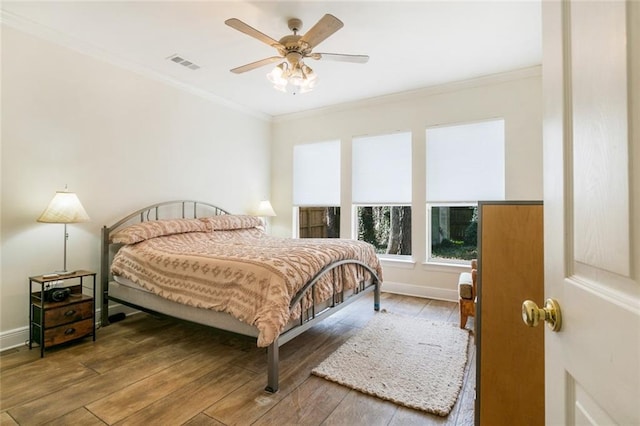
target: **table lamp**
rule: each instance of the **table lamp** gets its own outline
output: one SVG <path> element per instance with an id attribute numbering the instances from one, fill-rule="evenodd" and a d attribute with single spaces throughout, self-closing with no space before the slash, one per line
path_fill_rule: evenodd
<path id="1" fill-rule="evenodd" d="M 65 191 L 57 191 L 55 195 L 47 207 L 37 220 L 38 222 L 47 223 L 58 223 L 64 224 L 64 257 L 63 270 L 54 272 L 59 275 L 67 275 L 74 272 L 67 271 L 67 242 L 68 238 L 67 227 L 67 223 L 73 223 L 88 222 L 90 219 L 75 193 L 71 192 L 67 192 L 65 186 Z"/>
<path id="2" fill-rule="evenodd" d="M 260 202 L 260 203 L 256 211 L 256 216 L 262 217 L 264 224 L 265 231 L 268 231 L 268 217 L 277 216 L 269 200 L 264 200 Z"/>
<path id="3" fill-rule="evenodd" d="M 269 217 L 277 216 L 269 200 L 264 200 L 262 201 L 261 201 L 256 212 L 257 217 L 258 216 Z"/>

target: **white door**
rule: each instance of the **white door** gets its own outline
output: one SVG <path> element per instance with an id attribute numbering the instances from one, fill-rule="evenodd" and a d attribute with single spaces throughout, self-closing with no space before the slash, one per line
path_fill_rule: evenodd
<path id="1" fill-rule="evenodd" d="M 595 424 L 640 425 L 640 1 L 577 1 L 573 2 L 543 1 L 544 171 L 545 296 L 558 299 L 564 322 L 559 332 L 545 331 L 545 360 L 546 424 L 552 425 Z"/>

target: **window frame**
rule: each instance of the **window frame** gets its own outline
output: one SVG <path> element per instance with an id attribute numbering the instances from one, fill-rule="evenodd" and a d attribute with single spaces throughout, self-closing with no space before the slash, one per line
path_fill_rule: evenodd
<path id="1" fill-rule="evenodd" d="M 429 177 L 430 171 L 429 162 L 440 155 L 430 156 L 429 137 L 429 132 L 435 130 L 443 130 L 449 127 L 454 131 L 451 140 L 447 139 L 447 143 L 461 140 L 455 128 L 477 125 L 496 125 L 500 127 L 500 150 L 502 157 L 502 175 L 500 179 L 501 185 L 499 191 L 501 195 L 497 199 L 506 199 L 506 158 L 507 140 L 506 136 L 507 122 L 506 117 L 500 116 L 478 120 L 457 122 L 427 126 L 425 130 L 425 156 L 424 161 L 426 182 L 425 183 L 426 216 L 425 259 L 425 264 L 458 265 L 469 265 L 471 261 L 460 259 L 453 259 L 434 257 L 432 245 L 432 207 L 477 207 L 479 199 L 483 199 L 484 195 L 475 192 L 471 193 L 463 191 L 458 194 L 461 198 L 456 200 L 455 189 L 452 194 L 447 194 L 446 197 L 451 196 L 451 199 L 445 199 L 435 190 L 436 194 L 430 194 L 430 184 Z M 464 200 L 468 197 L 474 197 L 474 201 Z"/>

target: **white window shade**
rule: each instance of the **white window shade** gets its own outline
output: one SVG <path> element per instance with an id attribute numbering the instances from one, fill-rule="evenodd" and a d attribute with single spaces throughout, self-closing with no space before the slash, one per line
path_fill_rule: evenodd
<path id="1" fill-rule="evenodd" d="M 505 200 L 505 149 L 504 120 L 501 119 L 461 125 L 447 126 L 427 129 L 426 136 L 426 197 L 429 202 L 468 201 L 487 200 Z"/>
<path id="2" fill-rule="evenodd" d="M 300 145 L 294 146 L 293 183 L 293 203 L 297 206 L 340 206 L 340 141 L 325 142 Z"/>
<path id="3" fill-rule="evenodd" d="M 357 138 L 353 140 L 352 149 L 352 195 L 354 204 L 410 204 L 412 188 L 411 147 L 411 133 L 398 133 L 387 135 Z"/>

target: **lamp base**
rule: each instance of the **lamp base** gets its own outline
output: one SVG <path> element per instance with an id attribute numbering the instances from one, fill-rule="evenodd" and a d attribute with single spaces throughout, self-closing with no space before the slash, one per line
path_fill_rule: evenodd
<path id="1" fill-rule="evenodd" d="M 64 276 L 71 275 L 75 273 L 75 271 L 59 270 L 57 271 L 54 272 L 54 273 L 60 276 Z"/>

